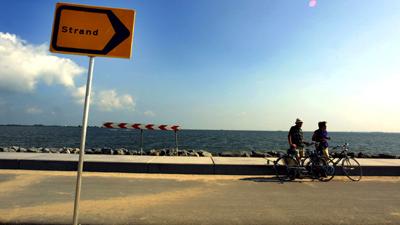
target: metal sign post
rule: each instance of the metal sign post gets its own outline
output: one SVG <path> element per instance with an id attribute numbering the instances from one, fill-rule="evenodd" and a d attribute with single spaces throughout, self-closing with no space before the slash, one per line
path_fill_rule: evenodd
<path id="1" fill-rule="evenodd" d="M 54 53 L 86 55 L 89 56 L 89 65 L 83 118 L 80 150 L 76 188 L 73 219 L 73 224 L 77 225 L 78 221 L 79 203 L 80 199 L 83 163 L 83 159 L 85 148 L 86 134 L 89 108 L 94 61 L 94 56 L 125 58 L 130 58 L 131 56 L 135 17 L 135 10 L 84 5 L 65 3 L 57 3 L 56 8 L 50 45 L 50 51 Z"/>
<path id="2" fill-rule="evenodd" d="M 140 129 L 141 134 L 140 145 L 140 155 L 144 154 L 143 153 L 143 129 Z"/>
<path id="3" fill-rule="evenodd" d="M 87 82 L 84 108 L 82 124 L 81 142 L 80 149 L 78 168 L 77 177 L 75 197 L 74 208 L 73 220 L 73 224 L 76 225 L 78 224 L 79 208 L 80 197 L 81 191 L 82 176 L 83 166 L 83 158 L 85 150 L 86 134 L 87 129 L 88 115 L 90 103 L 91 85 L 92 81 L 94 61 L 94 57 L 90 55 L 89 60 L 89 65 Z"/>
<path id="4" fill-rule="evenodd" d="M 174 131 L 175 135 L 175 140 L 176 152 L 177 156 L 179 154 L 178 151 L 178 137 L 177 130 Z"/>

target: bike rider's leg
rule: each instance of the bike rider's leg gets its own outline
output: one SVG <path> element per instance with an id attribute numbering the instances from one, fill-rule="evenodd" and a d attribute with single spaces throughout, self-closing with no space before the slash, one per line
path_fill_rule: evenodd
<path id="1" fill-rule="evenodd" d="M 300 162 L 301 159 L 304 158 L 305 154 L 305 151 L 303 147 L 299 147 L 298 150 L 299 155 L 298 153 L 299 156 L 298 161 Z"/>
<path id="2" fill-rule="evenodd" d="M 329 159 L 329 150 L 327 146 L 326 148 L 325 148 L 322 150 L 323 156 L 327 162 Z"/>
<path id="3" fill-rule="evenodd" d="M 296 150 L 295 157 L 298 162 L 300 162 L 301 158 L 300 148 L 297 148 Z"/>
<path id="4" fill-rule="evenodd" d="M 297 165 L 296 160 L 298 160 L 298 150 L 293 148 L 291 148 L 287 150 L 287 155 L 291 156 L 289 157 L 291 158 L 286 158 L 287 160 L 286 164 L 289 166 L 295 166 Z"/>

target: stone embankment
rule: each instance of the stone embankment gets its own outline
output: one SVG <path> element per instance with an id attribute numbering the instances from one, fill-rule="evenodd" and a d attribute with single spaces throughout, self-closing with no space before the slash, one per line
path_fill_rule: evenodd
<path id="1" fill-rule="evenodd" d="M 211 153 L 207 151 L 203 150 L 187 150 L 181 149 L 177 151 L 173 148 L 167 149 L 154 149 L 141 152 L 140 150 L 130 150 L 123 148 L 117 148 L 115 149 L 111 148 L 106 147 L 102 148 L 90 148 L 85 150 L 86 154 L 118 155 L 139 155 L 162 156 L 180 156 L 203 157 L 221 156 L 222 157 L 262 157 L 260 158 L 269 157 L 277 157 L 283 154 L 285 151 L 269 151 L 265 152 L 257 151 L 228 151 L 217 153 Z M 0 152 L 21 152 L 36 153 L 75 154 L 79 154 L 80 149 L 78 148 L 65 147 L 59 148 L 35 147 L 26 148 L 17 146 L 12 146 L 8 147 L 0 147 Z M 364 152 L 354 153 L 352 152 L 348 154 L 360 158 L 372 158 L 395 159 L 400 159 L 400 155 L 394 155 L 382 153 L 376 154 L 362 153 Z M 335 157 L 338 153 L 334 152 L 331 154 Z"/>

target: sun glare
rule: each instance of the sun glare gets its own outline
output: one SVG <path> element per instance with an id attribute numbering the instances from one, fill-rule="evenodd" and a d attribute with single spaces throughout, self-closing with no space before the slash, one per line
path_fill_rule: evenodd
<path id="1" fill-rule="evenodd" d="M 315 7 L 317 4 L 317 0 L 310 0 L 308 5 L 310 6 L 308 7 Z"/>

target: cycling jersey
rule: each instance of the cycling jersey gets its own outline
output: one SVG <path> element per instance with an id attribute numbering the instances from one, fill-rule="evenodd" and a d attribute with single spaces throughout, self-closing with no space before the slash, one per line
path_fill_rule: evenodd
<path id="1" fill-rule="evenodd" d="M 328 132 L 326 130 L 322 130 L 318 129 L 314 131 L 313 137 L 313 141 L 320 142 L 320 146 L 324 148 L 327 148 L 329 145 L 327 139 L 328 141 Z"/>

